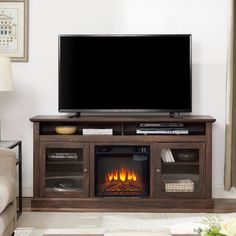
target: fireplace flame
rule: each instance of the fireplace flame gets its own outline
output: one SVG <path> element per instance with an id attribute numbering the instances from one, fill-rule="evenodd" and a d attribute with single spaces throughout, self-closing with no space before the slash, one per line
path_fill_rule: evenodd
<path id="1" fill-rule="evenodd" d="M 126 180 L 133 181 L 137 181 L 137 173 L 133 170 L 127 169 L 124 167 L 120 168 L 119 170 L 115 170 L 107 172 L 106 176 L 108 181 L 111 182 L 111 181 L 115 181 L 119 180 L 123 182 L 128 181 Z"/>
<path id="2" fill-rule="evenodd" d="M 115 171 L 114 174 L 113 178 L 114 180 L 118 180 L 118 171 Z"/>
<path id="3" fill-rule="evenodd" d="M 108 172 L 107 174 L 108 180 L 109 182 L 113 180 L 113 172 Z"/>

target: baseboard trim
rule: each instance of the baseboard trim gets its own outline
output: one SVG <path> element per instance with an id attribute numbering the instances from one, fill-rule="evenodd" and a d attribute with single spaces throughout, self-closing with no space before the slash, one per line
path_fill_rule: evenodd
<path id="1" fill-rule="evenodd" d="M 33 186 L 22 186 L 22 193 L 23 197 L 33 197 Z M 17 197 L 19 194 L 19 187 L 17 187 Z"/>
<path id="2" fill-rule="evenodd" d="M 225 191 L 224 189 L 224 185 L 222 184 L 215 184 L 214 186 L 213 184 L 212 192 L 213 198 L 231 198 L 235 199 L 236 197 L 236 189 L 234 188 L 233 188 L 229 191 Z"/>
<path id="3" fill-rule="evenodd" d="M 229 191 L 225 191 L 224 189 L 224 185 L 222 184 L 215 184 L 214 186 L 213 184 L 212 192 L 213 198 L 231 198 L 236 199 L 236 189 L 234 188 L 233 188 Z M 23 197 L 32 197 L 33 195 L 33 186 L 22 186 L 22 191 Z"/>

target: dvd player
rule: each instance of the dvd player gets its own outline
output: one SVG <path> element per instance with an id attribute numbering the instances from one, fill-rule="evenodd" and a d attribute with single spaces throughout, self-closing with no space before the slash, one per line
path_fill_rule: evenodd
<path id="1" fill-rule="evenodd" d="M 186 129 L 171 129 L 167 128 L 157 129 L 152 129 L 148 128 L 150 129 L 138 129 L 136 130 L 136 134 L 189 134 L 189 131 Z"/>
<path id="2" fill-rule="evenodd" d="M 166 128 L 179 128 L 184 127 L 184 124 L 182 123 L 140 123 L 140 127 L 146 128 L 151 127 L 149 128 L 153 127 Z"/>

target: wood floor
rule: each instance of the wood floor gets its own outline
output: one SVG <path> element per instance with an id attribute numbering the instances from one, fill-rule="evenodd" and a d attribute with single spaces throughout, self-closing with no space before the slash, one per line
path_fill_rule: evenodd
<path id="1" fill-rule="evenodd" d="M 214 199 L 214 209 L 210 210 L 208 209 L 205 211 L 204 212 L 225 213 L 236 212 L 236 199 Z M 31 198 L 23 198 L 23 212 L 26 211 L 35 211 L 36 209 L 33 209 L 31 206 Z M 198 211 L 194 211 L 191 209 L 175 210 L 177 209 L 161 209 L 159 210 L 153 210 L 156 212 L 200 212 Z M 37 209 L 38 212 L 39 211 L 43 211 L 43 209 Z M 76 211 L 78 210 L 73 210 Z"/>

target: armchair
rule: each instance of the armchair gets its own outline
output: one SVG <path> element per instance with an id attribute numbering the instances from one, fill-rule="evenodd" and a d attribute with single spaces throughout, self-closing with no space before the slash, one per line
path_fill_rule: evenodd
<path id="1" fill-rule="evenodd" d="M 16 155 L 14 151 L 10 149 L 4 148 L 0 148 L 0 236 L 10 236 L 13 234 L 16 224 L 17 219 L 16 214 Z"/>

